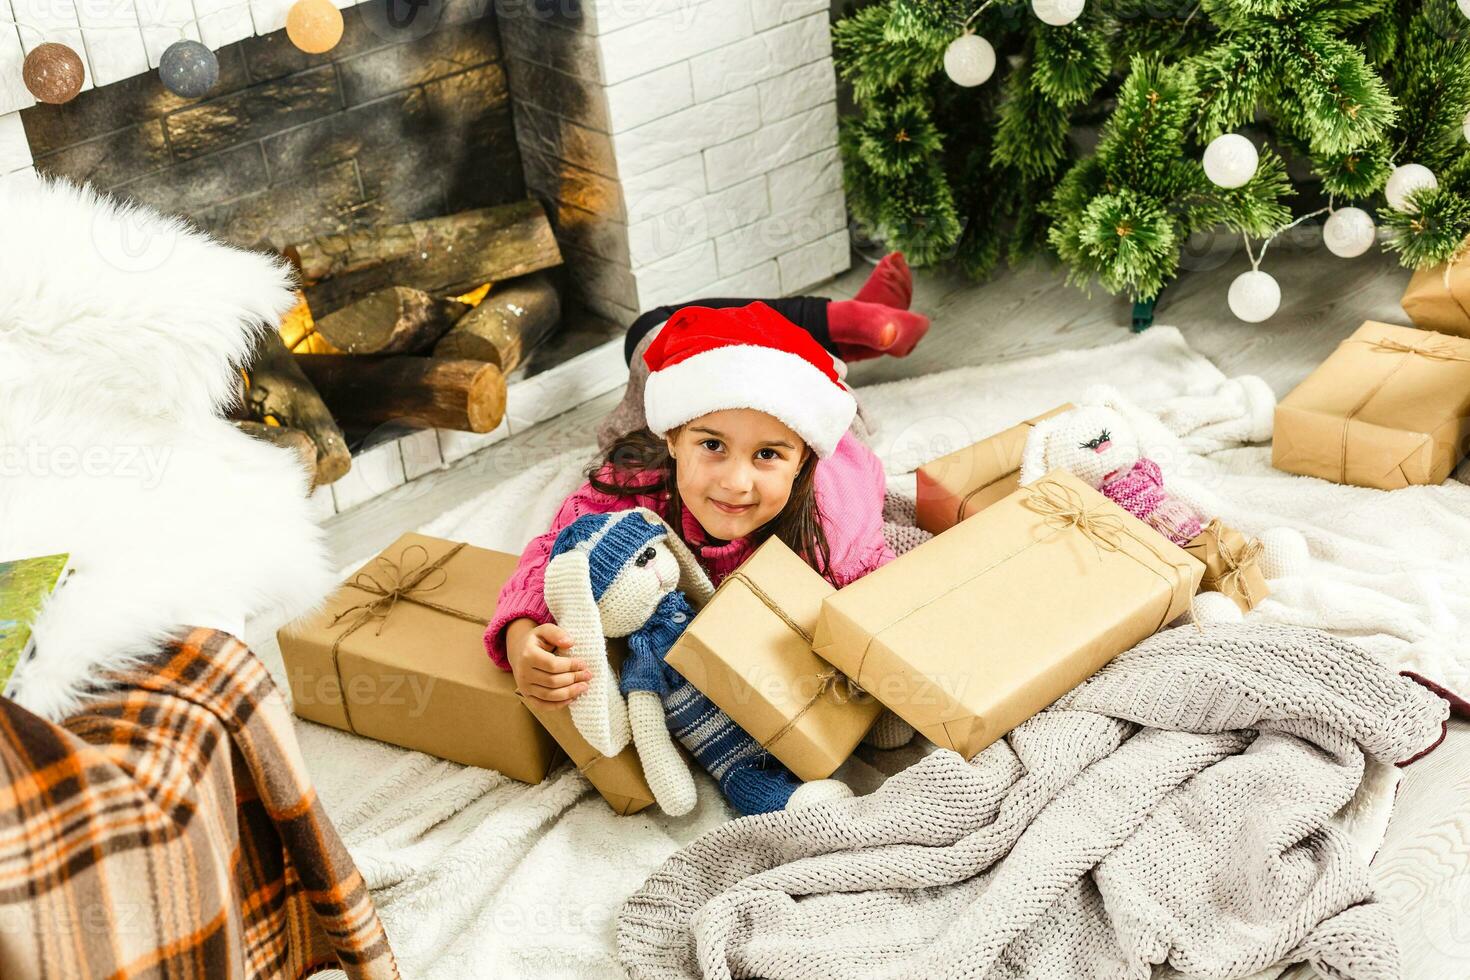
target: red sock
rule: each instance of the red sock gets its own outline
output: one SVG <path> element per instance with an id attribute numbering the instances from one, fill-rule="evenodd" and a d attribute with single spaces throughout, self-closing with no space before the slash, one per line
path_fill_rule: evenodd
<path id="1" fill-rule="evenodd" d="M 900 358 L 910 353 L 929 328 L 929 318 L 923 315 L 877 303 L 854 300 L 830 302 L 827 306 L 829 333 L 843 360 L 850 362 L 873 358 L 887 353 Z"/>
<path id="2" fill-rule="evenodd" d="M 912 275 L 901 252 L 893 252 L 883 257 L 874 269 L 865 284 L 854 297 L 858 301 L 877 303 L 904 310 L 909 309 L 912 297 Z"/>

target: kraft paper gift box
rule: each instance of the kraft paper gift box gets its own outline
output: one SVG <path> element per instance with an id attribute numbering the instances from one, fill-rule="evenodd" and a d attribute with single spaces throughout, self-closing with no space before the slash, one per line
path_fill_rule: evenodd
<path id="1" fill-rule="evenodd" d="M 764 542 L 748 559 L 726 577 L 671 650 L 666 661 L 802 780 L 826 778 L 849 757 L 883 709 L 867 692 L 852 690 L 841 673 L 811 651 L 812 634 L 822 602 L 837 590 L 783 543 L 774 537 Z"/>
<path id="2" fill-rule="evenodd" d="M 918 526 L 934 534 L 938 534 L 1014 492 L 1019 486 L 1019 470 L 1024 447 L 1031 430 L 1038 422 L 1076 407 L 1068 403 L 1014 426 L 965 448 L 931 461 L 916 471 L 916 519 Z"/>
<path id="3" fill-rule="evenodd" d="M 1403 308 L 1415 325 L 1420 328 L 1461 337 L 1470 337 L 1470 256 L 1454 262 L 1415 271 L 1401 301 Z"/>
<path id="4" fill-rule="evenodd" d="M 578 769 L 598 791 L 618 815 L 632 815 L 654 804 L 655 800 L 646 780 L 635 746 L 631 743 L 616 756 L 603 756 L 586 741 L 577 730 L 568 710 L 543 708 L 526 702 L 526 707 L 547 730 Z M 626 654 L 626 643 L 624 639 L 608 638 L 607 645 L 609 659 L 615 670 L 619 669 Z"/>
<path id="5" fill-rule="evenodd" d="M 1067 472 L 1056 470 L 827 597 L 816 628 L 815 650 L 932 741 L 968 759 L 1096 672 L 1114 657 L 1187 611 L 1204 570 L 1201 562 Z"/>
<path id="6" fill-rule="evenodd" d="M 518 557 L 408 532 L 362 568 L 330 598 L 322 611 L 281 629 L 278 636 L 297 715 L 304 718 L 459 763 L 491 769 L 530 784 L 541 781 L 560 754 L 554 739 L 518 698 L 513 677 L 490 662 L 482 644 L 483 629 L 492 616 L 500 586 L 513 572 Z"/>
<path id="7" fill-rule="evenodd" d="M 1327 359 L 1276 406 L 1272 465 L 1285 471 L 1363 487 L 1390 489 L 1416 484 L 1438 484 L 1448 477 L 1470 442 L 1470 340 L 1369 320 L 1343 341 Z"/>
<path id="8" fill-rule="evenodd" d="M 1218 591 L 1231 598 L 1243 612 L 1248 612 L 1270 593 L 1260 566 L 1262 546 L 1258 539 L 1247 540 L 1244 535 L 1214 519 L 1197 536 L 1184 546 L 1185 550 L 1203 563 L 1205 570 L 1199 587 L 1200 591 Z"/>

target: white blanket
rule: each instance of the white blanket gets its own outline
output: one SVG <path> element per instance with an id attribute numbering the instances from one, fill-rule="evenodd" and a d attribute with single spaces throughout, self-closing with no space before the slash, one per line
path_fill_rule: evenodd
<path id="1" fill-rule="evenodd" d="M 407 979 L 463 976 L 622 977 L 614 956 L 614 917 L 619 906 L 670 853 L 731 815 L 709 779 L 700 778 L 697 809 L 672 820 L 653 810 L 625 819 L 614 816 L 581 776 L 565 767 L 539 786 L 528 787 L 490 772 L 460 766 L 300 721 L 301 746 L 320 793 L 373 891 Z M 1470 487 L 1454 484 L 1381 493 L 1280 474 L 1269 467 L 1269 447 L 1218 449 L 1229 419 L 1192 431 L 1191 442 L 1215 452 L 1201 456 L 1160 426 L 1149 435 L 1149 449 L 1201 499 L 1216 500 L 1220 518 L 1248 533 L 1287 523 L 1307 535 L 1314 559 L 1310 574 L 1282 583 L 1253 616 L 1328 628 L 1461 691 L 1470 687 L 1470 657 L 1465 624 L 1470 614 Z M 1160 326 L 1113 346 L 953 371 L 859 390 L 893 489 L 912 495 L 915 466 L 1080 395 L 1097 381 L 1113 384 L 1143 406 L 1163 411 L 1208 408 L 1225 378 L 1172 328 Z M 547 526 L 562 497 L 575 487 L 595 445 L 590 430 L 586 446 L 531 468 L 430 522 L 422 531 L 514 553 Z M 1347 817 L 1368 853 L 1381 841 L 1398 772 L 1383 771 Z M 925 752 L 918 744 L 891 753 L 864 749 L 837 774 L 865 793 Z M 254 623 L 246 635 L 285 686 L 271 623 Z M 465 736 L 493 738 L 493 721 L 483 731 Z"/>

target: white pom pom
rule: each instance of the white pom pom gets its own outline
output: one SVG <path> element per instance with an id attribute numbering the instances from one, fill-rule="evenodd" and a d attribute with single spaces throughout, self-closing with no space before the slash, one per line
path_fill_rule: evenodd
<path id="1" fill-rule="evenodd" d="M 1277 281 L 1267 273 L 1256 270 L 1243 273 L 1234 280 L 1229 288 L 1227 297 L 1229 308 L 1242 321 L 1254 323 L 1263 321 L 1274 315 L 1280 305 L 1281 293 Z"/>
<path id="2" fill-rule="evenodd" d="M 1349 258 L 1359 256 L 1368 250 L 1375 240 L 1376 226 L 1371 216 L 1364 210 L 1354 207 L 1343 207 L 1333 211 L 1325 222 L 1323 230 L 1324 242 L 1329 251 L 1340 257 Z"/>
<path id="3" fill-rule="evenodd" d="M 1463 15 L 1470 19 L 1470 0 L 1458 0 L 1458 6 Z"/>
<path id="4" fill-rule="evenodd" d="M 1302 574 L 1309 568 L 1310 562 L 1308 546 L 1302 534 L 1294 529 L 1286 527 L 1277 527 L 1264 532 L 1260 537 L 1263 548 L 1261 563 L 1262 574 L 1268 580 Z"/>
<path id="5" fill-rule="evenodd" d="M 852 797 L 855 793 L 848 785 L 836 779 L 828 778 L 809 781 L 796 788 L 788 799 L 785 809 L 793 810 Z"/>
<path id="6" fill-rule="evenodd" d="M 1234 133 L 1226 133 L 1212 140 L 1205 150 L 1202 163 L 1207 176 L 1213 183 L 1223 188 L 1236 188 L 1248 183 L 1255 174 L 1259 163 L 1259 155 L 1253 143 L 1244 136 Z"/>
<path id="7" fill-rule="evenodd" d="M 944 56 L 944 68 L 949 78 L 957 84 L 967 88 L 983 84 L 993 73 L 996 61 L 994 49 L 986 39 L 972 33 L 966 33 L 957 38 L 947 46 Z"/>
<path id="8" fill-rule="evenodd" d="M 1202 624 L 1215 624 L 1238 623 L 1243 621 L 1243 613 L 1233 599 L 1219 592 L 1201 592 L 1193 599 L 1193 620 Z"/>
<path id="9" fill-rule="evenodd" d="M 1032 0 L 1032 8 L 1036 16 L 1045 23 L 1052 26 L 1064 26 L 1077 20 L 1084 10 L 1085 0 Z"/>
<path id="10" fill-rule="evenodd" d="M 1390 206 L 1396 210 L 1407 211 L 1411 206 L 1408 199 L 1410 194 L 1421 189 L 1432 189 L 1438 186 L 1436 177 L 1428 168 L 1419 164 L 1411 163 L 1396 167 L 1389 177 L 1385 187 L 1385 196 Z"/>

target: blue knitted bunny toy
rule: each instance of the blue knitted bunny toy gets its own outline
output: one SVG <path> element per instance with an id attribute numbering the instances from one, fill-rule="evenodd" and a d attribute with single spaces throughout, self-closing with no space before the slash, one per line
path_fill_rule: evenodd
<path id="1" fill-rule="evenodd" d="M 702 603 L 715 591 L 700 565 L 658 515 L 645 507 L 611 513 L 584 515 L 563 529 L 554 541 L 545 577 L 546 599 L 554 620 L 573 637 L 572 655 L 580 657 L 594 675 L 587 691 L 569 706 L 580 733 L 605 756 L 620 752 L 631 735 L 656 800 L 669 815 L 688 813 L 696 801 L 692 779 L 670 736 L 682 743 L 718 783 L 723 794 L 741 814 L 762 813 L 852 795 L 848 786 L 832 779 L 803 783 L 664 660 L 695 614 L 686 592 Z M 605 636 L 627 636 L 628 652 L 617 691 L 606 658 Z"/>

